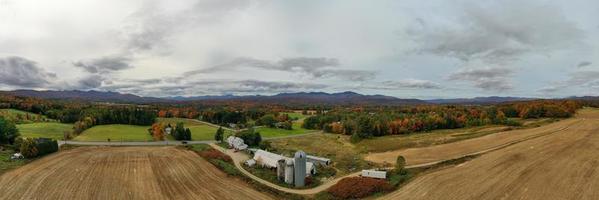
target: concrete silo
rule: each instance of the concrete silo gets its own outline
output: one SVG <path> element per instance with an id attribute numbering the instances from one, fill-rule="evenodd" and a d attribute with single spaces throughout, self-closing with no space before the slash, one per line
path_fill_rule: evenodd
<path id="1" fill-rule="evenodd" d="M 284 181 L 285 179 L 285 173 L 286 161 L 285 159 L 281 159 L 277 161 L 277 176 L 279 181 Z"/>
<path id="2" fill-rule="evenodd" d="M 294 163 L 292 159 L 287 159 L 285 163 L 285 172 L 284 170 L 285 176 L 285 183 L 289 184 L 293 184 L 294 182 Z"/>
<path id="3" fill-rule="evenodd" d="M 294 179 L 295 187 L 304 187 L 305 185 L 306 171 L 306 153 L 302 151 L 299 151 L 295 153 L 294 160 L 294 171 L 295 171 L 294 175 Z"/>

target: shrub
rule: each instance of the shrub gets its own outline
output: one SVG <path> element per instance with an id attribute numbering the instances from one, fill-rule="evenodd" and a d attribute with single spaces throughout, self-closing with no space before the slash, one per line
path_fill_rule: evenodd
<path id="1" fill-rule="evenodd" d="M 208 160 L 215 159 L 221 160 L 230 163 L 232 163 L 232 158 L 227 155 L 215 149 L 211 148 L 211 149 L 199 152 L 200 156 Z"/>
<path id="2" fill-rule="evenodd" d="M 223 170 L 226 174 L 231 175 L 239 175 L 239 171 L 237 169 L 231 162 L 227 162 L 219 159 L 214 159 L 210 161 L 213 165 L 217 166 L 219 169 Z"/>
<path id="3" fill-rule="evenodd" d="M 56 140 L 44 139 L 37 139 L 36 142 L 36 147 L 38 151 L 38 155 L 36 156 L 43 156 L 58 151 L 58 144 Z"/>
<path id="4" fill-rule="evenodd" d="M 20 150 L 21 153 L 24 157 L 29 158 L 33 158 L 38 156 L 38 151 L 36 143 L 34 139 L 30 138 L 26 138 L 21 141 Z"/>
<path id="5" fill-rule="evenodd" d="M 260 149 L 267 150 L 271 150 L 272 148 L 271 142 L 269 141 L 264 141 L 262 142 L 258 145 Z"/>
<path id="6" fill-rule="evenodd" d="M 403 170 L 393 170 L 388 173 L 389 175 L 389 182 L 392 186 L 396 187 L 403 183 L 404 183 L 411 178 L 412 178 L 412 173 L 409 171 L 405 169 L 401 169 Z"/>
<path id="7" fill-rule="evenodd" d="M 406 165 L 406 161 L 404 157 L 402 156 L 398 156 L 397 159 L 395 169 L 398 170 L 403 170 Z"/>
<path id="8" fill-rule="evenodd" d="M 367 197 L 375 193 L 380 192 L 387 192 L 392 190 L 394 188 L 384 180 L 362 177 L 348 177 L 350 178 L 345 178 L 340 181 L 335 185 L 328 189 L 329 193 L 337 198 L 344 199 L 357 199 Z"/>

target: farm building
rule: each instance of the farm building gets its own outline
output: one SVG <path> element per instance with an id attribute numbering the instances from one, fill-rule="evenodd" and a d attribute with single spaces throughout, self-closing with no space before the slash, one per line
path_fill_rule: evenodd
<path id="1" fill-rule="evenodd" d="M 242 139 L 238 137 L 233 136 L 229 136 L 227 139 L 227 142 L 229 146 L 229 148 L 232 148 L 236 150 L 244 150 L 248 148 L 248 144 L 247 146 Z"/>
<path id="2" fill-rule="evenodd" d="M 386 171 L 368 170 L 362 170 L 361 176 L 364 177 L 374 178 L 381 179 L 386 179 L 386 175 L 387 173 Z"/>
<path id="3" fill-rule="evenodd" d="M 257 150 L 254 154 L 253 160 L 255 160 L 258 165 L 269 168 L 274 169 L 278 168 L 278 164 L 279 160 L 294 160 L 291 158 L 289 158 L 281 155 L 266 151 L 262 150 Z M 308 176 L 312 174 L 316 174 L 316 169 L 314 163 L 310 162 L 306 162 L 306 168 L 307 172 L 311 172 L 306 175 Z"/>
<path id="4" fill-rule="evenodd" d="M 246 161 L 246 165 L 253 166 L 254 162 L 258 165 L 264 167 L 277 170 L 277 176 L 280 181 L 283 181 L 288 184 L 293 184 L 297 187 L 303 187 L 305 183 L 304 182 L 304 178 L 295 178 L 298 177 L 308 177 L 316 174 L 316 168 L 315 164 L 311 162 L 307 162 L 307 157 L 305 153 L 299 150 L 294 157 L 295 158 L 291 158 L 280 155 L 262 150 L 258 150 L 254 152 L 254 158 Z M 300 162 L 304 166 L 297 166 Z"/>
<path id="5" fill-rule="evenodd" d="M 307 158 L 306 156 L 308 162 L 311 162 L 318 165 L 323 166 L 327 166 L 331 164 L 331 160 L 326 158 L 319 157 L 308 155 L 307 154 Z"/>

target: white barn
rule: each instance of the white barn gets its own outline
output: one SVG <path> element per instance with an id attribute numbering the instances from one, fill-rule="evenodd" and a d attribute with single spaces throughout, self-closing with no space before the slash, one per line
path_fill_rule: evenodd
<path id="1" fill-rule="evenodd" d="M 253 160 L 255 160 L 258 165 L 269 168 L 274 169 L 278 168 L 278 161 L 280 160 L 284 160 L 287 162 L 291 161 L 293 164 L 293 159 L 281 155 L 266 151 L 262 150 L 257 150 L 254 154 Z M 307 176 L 316 174 L 316 169 L 314 163 L 310 162 L 306 162 L 306 167 L 307 175 Z"/>

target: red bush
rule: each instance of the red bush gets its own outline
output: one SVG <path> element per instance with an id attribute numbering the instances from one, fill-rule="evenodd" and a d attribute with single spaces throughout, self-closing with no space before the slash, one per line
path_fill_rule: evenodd
<path id="1" fill-rule="evenodd" d="M 199 153 L 200 155 L 201 156 L 209 160 L 212 159 L 217 159 L 222 160 L 226 162 L 232 163 L 232 158 L 227 155 L 215 149 L 211 149 L 209 150 L 203 151 Z"/>
<path id="2" fill-rule="evenodd" d="M 363 198 L 371 195 L 377 192 L 391 191 L 393 188 L 387 181 L 378 179 L 362 177 L 349 177 L 341 180 L 335 185 L 329 188 L 328 192 L 332 195 L 338 198 L 343 199 L 350 199 Z"/>

